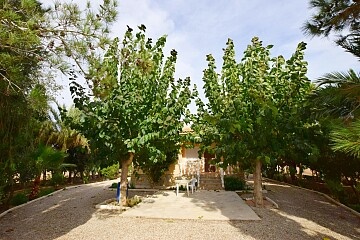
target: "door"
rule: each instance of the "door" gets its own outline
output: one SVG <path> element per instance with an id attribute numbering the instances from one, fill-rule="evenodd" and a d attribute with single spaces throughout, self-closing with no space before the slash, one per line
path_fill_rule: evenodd
<path id="1" fill-rule="evenodd" d="M 205 172 L 215 172 L 216 170 L 215 165 L 211 165 L 211 160 L 215 158 L 215 154 L 211 154 L 207 152 L 204 153 L 205 165 Z"/>

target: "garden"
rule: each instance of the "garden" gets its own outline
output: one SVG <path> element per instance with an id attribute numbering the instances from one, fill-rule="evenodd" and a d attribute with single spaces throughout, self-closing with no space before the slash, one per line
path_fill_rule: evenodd
<path id="1" fill-rule="evenodd" d="M 167 35 L 154 39 L 148 37 L 145 24 L 134 29 L 128 26 L 123 38 L 112 37 L 108 27 L 115 22 L 117 14 L 117 1 L 104 0 L 98 12 L 94 12 L 89 3 L 82 12 L 76 3 L 57 3 L 46 11 L 36 0 L 0 1 L 0 17 L 6 19 L 0 23 L 0 205 L 5 209 L 50 193 L 69 184 L 86 183 L 112 176 L 121 170 L 121 205 L 127 205 L 126 191 L 129 168 L 141 168 L 155 183 L 176 160 L 182 143 L 201 144 L 199 154 L 206 152 L 216 155 L 214 162 L 224 166 L 233 165 L 252 172 L 254 177 L 254 200 L 257 207 L 263 206 L 262 176 L 325 192 L 358 211 L 360 204 L 360 99 L 360 74 L 352 69 L 327 74 L 315 80 L 307 78 L 306 43 L 300 41 L 290 57 L 272 55 L 272 45 L 264 45 L 259 37 L 253 37 L 241 55 L 235 51 L 235 40 L 228 39 L 223 50 L 222 63 L 211 54 L 206 55 L 206 66 L 203 72 L 203 95 L 193 84 L 190 77 L 175 79 L 178 52 L 174 49 L 165 54 Z M 326 1 L 311 1 L 316 14 L 305 24 L 304 32 L 313 36 L 328 36 L 334 29 L 342 35 L 334 43 L 359 59 L 359 41 L 358 14 L 354 20 L 354 6 L 345 0 L 339 9 Z M 55 102 L 53 96 L 59 87 L 54 80 L 59 74 L 67 78 L 74 106 L 67 107 Z M 185 124 L 195 130 L 190 134 L 180 134 Z M 310 177 L 303 177 L 302 172 L 309 168 L 314 174 Z M 189 104 L 195 104 L 195 112 L 190 111 Z M 340 17 L 345 13 L 350 14 L 345 18 Z"/>

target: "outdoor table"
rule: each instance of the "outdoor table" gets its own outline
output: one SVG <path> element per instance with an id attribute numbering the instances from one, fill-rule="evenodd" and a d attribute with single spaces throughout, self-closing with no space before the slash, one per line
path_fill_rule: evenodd
<path id="1" fill-rule="evenodd" d="M 192 180 L 185 179 L 181 179 L 179 180 L 175 180 L 176 186 L 176 196 L 178 196 L 179 189 L 179 185 L 186 185 L 187 196 L 189 196 L 189 182 Z"/>

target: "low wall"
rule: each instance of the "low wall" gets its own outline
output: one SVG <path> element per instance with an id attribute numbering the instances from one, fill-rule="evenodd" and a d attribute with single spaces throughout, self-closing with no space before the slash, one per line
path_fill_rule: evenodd
<path id="1" fill-rule="evenodd" d="M 138 174 L 134 175 L 134 173 L 131 177 L 131 182 L 135 187 L 136 188 L 155 188 L 153 187 L 160 188 L 168 188 L 174 186 L 174 178 L 172 174 L 165 174 L 158 183 L 154 184 L 151 184 L 146 174 Z"/>

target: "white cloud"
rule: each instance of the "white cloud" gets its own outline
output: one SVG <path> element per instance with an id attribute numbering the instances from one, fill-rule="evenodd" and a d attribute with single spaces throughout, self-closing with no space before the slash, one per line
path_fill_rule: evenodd
<path id="1" fill-rule="evenodd" d="M 146 24 L 148 37 L 155 39 L 167 33 L 168 37 L 165 54 L 169 54 L 170 50 L 174 48 L 178 51 L 177 77 L 183 78 L 190 76 L 193 82 L 202 88 L 202 72 L 206 66 L 205 56 L 211 52 L 216 59 L 219 71 L 222 63 L 222 51 L 228 38 L 232 38 L 235 42 L 237 53 L 237 58 L 241 59 L 242 53 L 253 36 L 259 36 L 265 45 L 271 44 L 275 46 L 272 50 L 273 56 L 282 55 L 288 59 L 295 50 L 298 43 L 304 41 L 308 43 L 308 47 L 305 53 L 305 58 L 309 63 L 309 78 L 314 79 L 328 72 L 345 70 L 358 67 L 358 60 L 350 54 L 344 52 L 341 48 L 334 45 L 331 40 L 318 38 L 307 38 L 301 31 L 301 27 L 311 14 L 308 8 L 308 1 L 293 1 L 285 0 L 269 1 L 255 0 L 251 1 L 243 0 L 216 1 L 210 0 L 135 0 L 119 0 L 119 20 L 114 26 L 114 35 L 122 37 L 128 25 L 135 29 L 137 25 Z"/>

